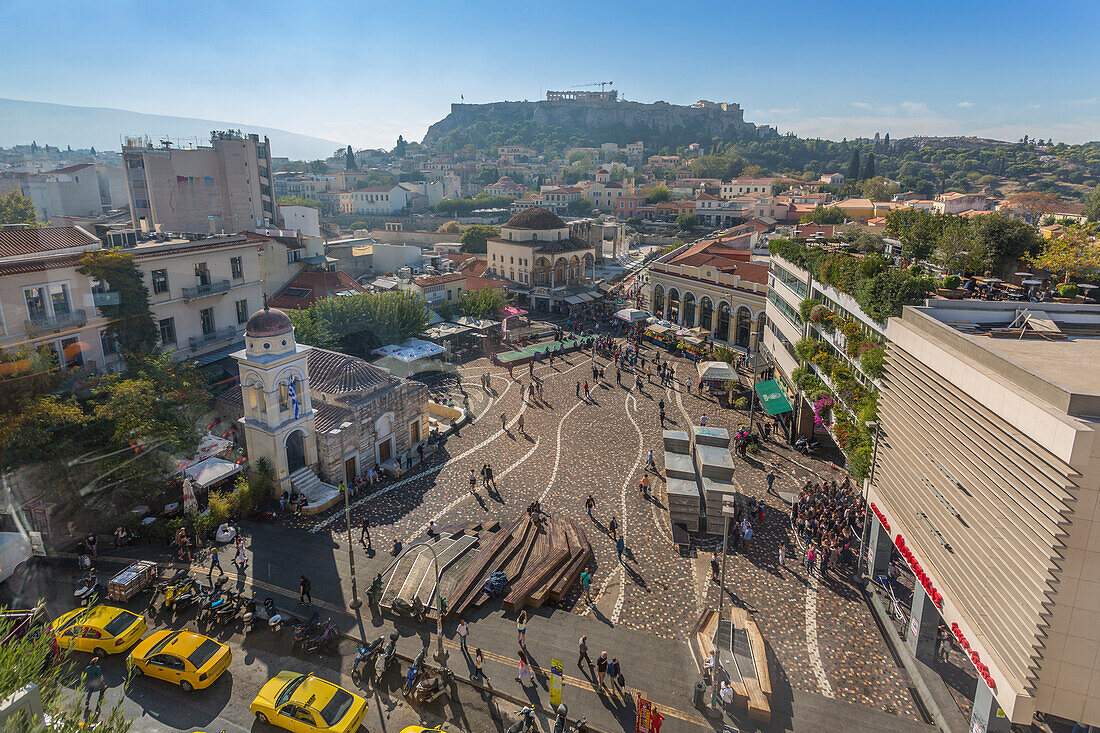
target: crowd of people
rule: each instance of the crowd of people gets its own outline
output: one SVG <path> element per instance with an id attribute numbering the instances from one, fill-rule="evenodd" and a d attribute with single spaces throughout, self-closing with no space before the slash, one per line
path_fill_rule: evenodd
<path id="1" fill-rule="evenodd" d="M 805 562 L 809 571 L 819 570 L 822 575 L 852 561 L 852 543 L 864 520 L 863 498 L 847 476 L 842 483 L 827 481 L 820 483 L 807 482 L 792 505 L 791 515 L 792 525 L 797 535 L 806 548 Z"/>

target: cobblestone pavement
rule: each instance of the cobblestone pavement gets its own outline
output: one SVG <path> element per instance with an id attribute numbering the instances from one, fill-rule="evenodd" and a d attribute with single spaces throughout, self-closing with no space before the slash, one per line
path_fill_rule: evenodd
<path id="1" fill-rule="evenodd" d="M 595 551 L 594 605 L 591 609 L 575 595 L 561 604 L 569 610 L 665 637 L 686 640 L 701 611 L 717 604 L 718 586 L 710 581 L 709 552 L 685 558 L 672 545 L 663 480 L 653 476 L 653 500 L 644 500 L 637 487 L 645 466 L 646 451 L 652 448 L 660 470 L 662 450 L 657 400 L 664 399 L 671 429 L 684 429 L 707 413 L 709 424 L 733 428 L 747 422 L 747 415 L 683 391 L 697 376 L 692 362 L 674 358 L 679 384 L 664 389 L 654 383 L 633 391 L 616 385 L 614 366 L 601 359 L 608 381 L 594 388 L 588 401 L 577 397 L 576 382 L 592 381 L 590 355 L 575 354 L 534 368 L 543 385 L 543 401 L 523 402 L 520 394 L 532 382 L 526 366 L 515 368 L 516 381 L 483 358 L 466 364 L 442 386 L 461 402 L 463 389 L 474 421 L 406 477 L 372 497 L 357 499 L 353 513 L 353 532 L 369 515 L 375 547 L 389 547 L 395 538 L 407 542 L 422 534 L 433 519 L 442 525 L 483 518 L 512 519 L 537 497 L 548 511 L 573 517 L 587 533 Z M 788 505 L 765 492 L 764 477 L 769 468 L 777 473 L 776 490 L 795 493 L 808 478 L 840 478 L 843 474 L 829 463 L 808 459 L 772 441 L 759 455 L 736 461 L 736 479 L 745 495 L 758 497 L 766 507 L 750 550 L 729 555 L 726 586 L 729 598 L 753 612 L 780 666 L 776 671 L 795 689 L 917 718 L 916 708 L 865 604 L 846 579 L 811 580 L 792 557 L 784 569 L 777 566 L 778 546 L 789 535 Z M 499 494 L 469 493 L 468 474 L 489 462 L 499 483 Z M 308 521 L 313 531 L 345 536 L 343 513 L 334 511 Z M 614 515 L 627 543 L 626 563 L 620 564 L 605 525 Z M 597 502 L 593 521 L 587 518 L 583 504 L 590 492 Z M 486 394 L 479 382 L 483 373 L 491 374 L 493 394 Z M 649 364 L 656 350 L 649 344 L 642 350 Z M 624 386 L 634 378 L 623 372 Z M 502 412 L 508 429 L 500 429 Z"/>

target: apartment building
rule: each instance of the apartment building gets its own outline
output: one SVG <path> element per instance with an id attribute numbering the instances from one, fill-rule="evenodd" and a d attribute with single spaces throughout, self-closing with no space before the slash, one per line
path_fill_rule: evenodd
<path id="1" fill-rule="evenodd" d="M 742 177 L 735 178 L 728 182 L 723 182 L 720 187 L 720 197 L 724 199 L 730 199 L 748 194 L 762 194 L 768 196 L 773 195 L 776 178 L 752 178 Z"/>
<path id="2" fill-rule="evenodd" d="M 134 228 L 143 231 L 193 233 L 241 232 L 255 227 L 275 224 L 278 218 L 270 166 L 270 150 L 267 138 L 222 131 L 213 136 L 210 147 L 178 148 L 166 144 L 155 149 L 148 140 L 129 138 L 123 148 L 123 166 L 126 172 L 129 200 Z"/>
<path id="3" fill-rule="evenodd" d="M 922 306 L 909 306 L 886 327 L 890 342 L 881 392 L 879 434 L 869 497 L 873 511 L 869 558 L 872 574 L 884 569 L 891 547 L 897 547 L 917 574 L 907 641 L 919 660 L 933 657 L 937 626 L 948 626 L 967 651 L 978 678 L 971 722 L 974 731 L 1008 731 L 1011 723 L 1029 726 L 1036 711 L 1093 726 L 1100 723 L 1100 455 L 1100 306 L 1044 303 L 1040 312 L 1004 302 L 933 300 Z"/>
<path id="4" fill-rule="evenodd" d="M 109 209 L 126 204 L 127 198 L 123 172 L 121 168 L 103 164 L 81 163 L 38 173 L 18 172 L 6 172 L 0 175 L 0 196 L 14 190 L 31 199 L 38 219 L 47 222 L 58 217 L 73 217 L 90 218 L 99 216 Z"/>
<path id="5" fill-rule="evenodd" d="M 399 185 L 372 186 L 352 191 L 329 191 L 317 194 L 317 198 L 329 211 L 338 214 L 387 215 L 396 214 L 410 205 L 413 193 Z"/>
<path id="6" fill-rule="evenodd" d="M 757 350 L 764 329 L 768 271 L 767 265 L 751 262 L 752 251 L 729 246 L 735 243 L 722 238 L 711 238 L 683 246 L 653 261 L 650 266 L 647 301 L 655 315 L 688 328 L 699 326 L 711 332 L 710 340 L 743 350 Z"/>
<path id="7" fill-rule="evenodd" d="M 104 344 L 103 331 L 107 322 L 96 312 L 93 280 L 77 272 L 80 258 L 87 251 L 101 248 L 101 243 L 93 234 L 79 227 L 45 227 L 41 228 L 0 228 L 0 347 L 6 356 L 0 368 L 4 375 L 29 370 L 30 362 L 21 367 L 21 359 L 9 360 L 14 355 L 32 351 L 50 356 L 62 371 L 83 367 L 97 370 L 105 365 L 105 352 L 117 351 L 112 344 Z"/>
<path id="8" fill-rule="evenodd" d="M 764 347 L 774 360 L 776 376 L 796 409 L 793 414 L 780 420 L 788 430 L 806 436 L 812 435 L 815 427 L 813 407 L 808 396 L 799 390 L 792 375 L 800 365 L 794 346 L 803 338 L 812 339 L 819 355 L 806 362 L 806 366 L 837 396 L 832 410 L 822 415 L 821 428 L 832 433 L 836 422 L 857 419 L 858 405 L 846 403 L 839 393 L 848 394 L 847 389 L 839 389 L 832 374 L 841 366 L 843 374 L 867 394 L 876 390 L 874 379 L 863 371 L 858 345 L 882 343 L 886 341 L 886 326 L 866 314 L 853 296 L 815 278 L 812 273 L 773 252 L 770 259 L 766 309 L 766 327 L 763 339 Z M 802 319 L 801 304 L 807 300 L 816 300 L 830 316 L 828 323 Z M 796 420 L 793 424 L 785 423 L 788 418 Z"/>

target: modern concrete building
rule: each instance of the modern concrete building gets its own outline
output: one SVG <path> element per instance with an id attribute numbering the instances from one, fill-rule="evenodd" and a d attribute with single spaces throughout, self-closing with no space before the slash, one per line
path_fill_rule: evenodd
<path id="1" fill-rule="evenodd" d="M 937 624 L 947 625 L 968 651 L 978 674 L 972 730 L 1008 731 L 1010 723 L 1029 724 L 1036 710 L 1096 727 L 1100 721 L 1100 424 L 1100 306 L 933 300 L 922 306 L 910 306 L 888 323 L 889 348 L 881 394 L 879 435 L 869 496 L 873 511 L 869 554 L 873 574 L 884 570 L 892 545 L 899 547 L 918 577 L 907 635 L 918 659 L 932 658 Z"/>
<path id="2" fill-rule="evenodd" d="M 63 217 L 95 218 L 112 208 L 127 204 L 126 192 L 122 168 L 102 164 L 80 163 L 37 173 L 13 172 L 0 175 L 0 195 L 16 189 L 32 200 L 38 220 L 46 222 Z"/>
<path id="3" fill-rule="evenodd" d="M 752 261 L 752 252 L 747 249 L 735 249 L 724 238 L 709 238 L 679 248 L 653 261 L 650 266 L 647 301 L 653 314 L 689 328 L 699 326 L 712 332 L 710 339 L 714 342 L 745 350 L 757 350 L 764 329 L 768 271 L 767 265 Z"/>
<path id="4" fill-rule="evenodd" d="M 276 224 L 278 219 L 270 167 L 270 150 L 267 138 L 230 132 L 215 133 L 210 147 L 179 148 L 168 145 L 154 148 L 148 140 L 133 138 L 127 140 L 122 152 L 134 229 L 145 231 L 182 233 L 234 233 Z"/>

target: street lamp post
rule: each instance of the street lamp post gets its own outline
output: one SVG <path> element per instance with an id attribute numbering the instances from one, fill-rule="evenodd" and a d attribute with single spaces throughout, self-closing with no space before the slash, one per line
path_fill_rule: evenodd
<path id="1" fill-rule="evenodd" d="M 724 598 L 724 586 L 726 571 L 726 562 L 728 547 L 728 540 L 730 525 L 730 521 L 734 508 L 723 503 L 722 510 L 724 521 L 722 552 L 722 557 L 719 586 L 719 598 L 717 614 L 719 629 L 721 624 Z M 717 681 L 718 659 L 718 648 L 716 642 L 712 652 L 712 661 L 711 665 L 714 689 L 712 703 L 712 707 L 718 708 L 719 704 L 718 694 L 719 686 Z"/>
<path id="2" fill-rule="evenodd" d="M 869 504 L 869 494 L 870 486 L 873 482 L 877 456 L 877 452 L 880 432 L 878 421 L 869 421 L 864 424 L 873 433 L 873 444 L 872 459 L 869 476 L 865 483 L 865 490 L 861 493 L 864 503 L 863 530 L 861 534 L 860 551 L 857 566 L 857 575 L 864 575 L 858 569 L 865 567 L 866 555 L 866 548 L 869 542 L 870 525 Z"/>
<path id="3" fill-rule="evenodd" d="M 350 504 L 348 479 L 345 474 L 345 481 L 341 483 L 345 502 L 345 512 L 348 537 L 348 547 L 351 578 L 351 593 L 352 599 L 349 605 L 353 609 L 359 609 L 362 604 L 357 592 L 357 580 L 352 539 L 352 528 L 350 510 Z M 341 445 L 341 451 L 340 455 L 342 467 L 346 465 L 344 455 L 345 446 L 344 437 L 344 431 L 352 426 L 352 422 L 345 422 L 335 431 L 339 434 Z"/>

